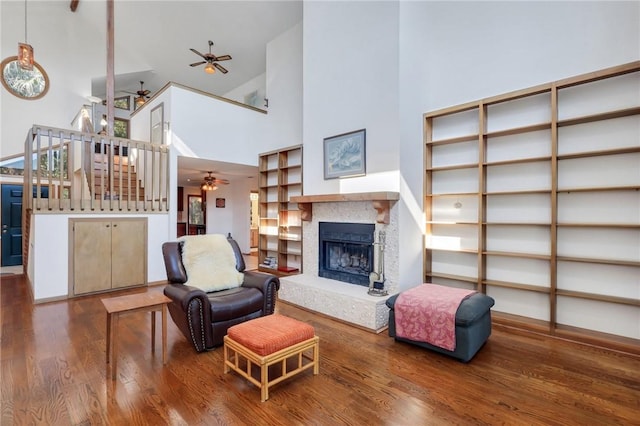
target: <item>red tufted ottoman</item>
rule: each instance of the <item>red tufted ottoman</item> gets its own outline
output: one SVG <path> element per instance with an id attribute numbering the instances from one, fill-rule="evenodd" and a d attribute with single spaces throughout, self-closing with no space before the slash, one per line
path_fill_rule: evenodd
<path id="1" fill-rule="evenodd" d="M 261 389 L 261 402 L 267 401 L 269 387 L 312 367 L 314 375 L 319 374 L 319 339 L 315 334 L 314 328 L 306 323 L 278 314 L 273 314 L 245 322 L 229 328 L 227 334 L 224 338 L 224 373 L 234 370 Z M 251 374 L 255 366 L 259 370 L 260 381 Z M 281 368 L 269 369 L 274 365 Z"/>

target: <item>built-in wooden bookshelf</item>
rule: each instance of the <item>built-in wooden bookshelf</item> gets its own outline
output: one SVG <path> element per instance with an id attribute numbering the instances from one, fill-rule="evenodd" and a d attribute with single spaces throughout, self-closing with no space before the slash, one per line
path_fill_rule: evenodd
<path id="1" fill-rule="evenodd" d="M 427 239 L 425 254 L 425 280 L 454 286 L 473 287 L 497 300 L 494 312 L 503 313 L 512 322 L 545 327 L 549 333 L 592 336 L 595 331 L 601 339 L 637 347 L 640 343 L 640 174 L 640 65 L 639 61 L 425 114 L 425 204 Z"/>
<path id="2" fill-rule="evenodd" d="M 301 213 L 296 202 L 291 202 L 291 197 L 302 196 L 302 145 L 299 145 L 265 153 L 259 155 L 259 239 L 258 243 L 259 269 L 280 274 L 293 274 L 301 272 L 302 264 L 302 232 Z"/>

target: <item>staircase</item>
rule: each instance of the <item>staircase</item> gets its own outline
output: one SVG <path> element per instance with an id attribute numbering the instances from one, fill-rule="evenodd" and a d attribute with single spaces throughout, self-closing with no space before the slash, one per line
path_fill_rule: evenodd
<path id="1" fill-rule="evenodd" d="M 135 170 L 135 165 L 129 165 L 129 157 L 116 155 L 110 156 L 106 154 L 96 153 L 93 159 L 93 185 L 89 186 L 94 188 L 93 197 L 97 200 L 103 199 L 144 201 L 145 197 L 144 188 L 143 188 Z M 91 175 L 87 178 L 91 179 Z"/>

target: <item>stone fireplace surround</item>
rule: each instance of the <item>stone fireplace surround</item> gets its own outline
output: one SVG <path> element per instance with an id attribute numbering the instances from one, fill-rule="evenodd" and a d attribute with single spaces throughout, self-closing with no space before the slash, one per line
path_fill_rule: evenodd
<path id="1" fill-rule="evenodd" d="M 303 224 L 302 238 L 303 242 L 302 274 L 281 277 L 281 287 L 278 295 L 279 299 L 376 332 L 384 330 L 388 324 L 388 309 L 385 304 L 387 297 L 369 296 L 367 287 L 319 277 L 318 272 L 318 234 L 319 222 L 374 223 L 376 233 L 381 230 L 386 232 L 386 241 L 384 261 L 385 288 L 390 296 L 397 292 L 399 272 L 398 256 L 399 248 L 398 209 L 396 203 L 400 195 L 395 192 L 373 192 L 367 193 L 343 194 L 293 197 L 292 201 L 297 203 L 302 212 Z"/>

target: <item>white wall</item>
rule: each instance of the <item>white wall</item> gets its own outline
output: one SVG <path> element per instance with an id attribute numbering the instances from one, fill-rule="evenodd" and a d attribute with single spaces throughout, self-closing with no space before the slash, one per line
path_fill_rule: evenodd
<path id="1" fill-rule="evenodd" d="M 251 187 L 249 178 L 235 180 L 229 186 L 220 185 L 216 191 L 207 192 L 207 233 L 210 234 L 214 233 L 227 235 L 229 232 L 238 243 L 242 252 L 245 253 L 250 253 L 250 201 L 249 196 Z M 216 207 L 216 198 L 221 198 L 225 200 L 225 208 Z"/>
<path id="2" fill-rule="evenodd" d="M 245 107 L 223 101 L 173 85 L 161 92 L 133 115 L 131 122 L 133 139 L 148 140 L 150 131 L 150 112 L 162 102 L 164 109 L 165 135 L 166 143 L 171 146 L 170 169 L 170 188 L 177 188 L 177 157 L 181 156 L 257 166 L 258 153 L 262 150 L 264 137 L 274 125 L 270 116 Z M 248 253 L 250 249 L 250 235 L 249 231 L 250 219 L 249 195 L 253 182 L 243 177 L 232 178 L 229 186 L 220 186 L 217 191 L 207 193 L 207 233 L 231 233 L 238 242 L 242 251 Z M 171 197 L 170 202 L 170 227 L 168 238 L 173 239 L 176 234 L 176 226 L 178 219 L 176 197 Z M 225 198 L 226 204 L 225 209 L 215 208 L 215 198 Z M 185 188 L 185 191 L 191 191 L 195 188 Z M 194 189 L 199 194 L 199 188 Z"/>
<path id="3" fill-rule="evenodd" d="M 92 23 L 97 19 L 104 22 L 105 7 L 103 2 L 84 2 L 73 17 L 74 25 L 60 26 L 60 22 L 67 22 L 70 13 L 68 3 L 59 2 L 55 5 L 48 1 L 28 1 L 28 42 L 33 46 L 35 61 L 45 69 L 50 81 L 50 89 L 44 98 L 33 100 L 25 100 L 10 94 L 4 87 L 0 88 L 0 156 L 4 157 L 23 153 L 25 137 L 29 128 L 34 124 L 40 124 L 67 129 L 83 104 L 87 104 L 87 98 L 91 93 L 91 81 L 85 76 L 92 75 L 103 75 L 106 61 L 105 51 L 94 47 L 107 45 L 104 31 L 92 31 Z M 17 42 L 24 42 L 24 2 L 16 1 L 0 1 L 2 16 L 0 58 L 17 55 Z M 63 67 L 58 66 L 62 58 L 68 65 Z"/>
<path id="4" fill-rule="evenodd" d="M 269 126 L 269 131 L 263 139 L 261 153 L 303 143 L 302 123 L 303 119 L 303 81 L 303 25 L 300 23 L 267 44 L 266 55 L 266 96 L 269 100 L 268 114 Z"/>
<path id="5" fill-rule="evenodd" d="M 412 155 L 417 161 L 416 169 L 408 171 L 409 181 L 400 167 L 401 145 L 399 83 L 400 71 L 398 59 L 403 46 L 399 37 L 399 2 L 304 2 L 304 67 L 303 128 L 304 140 L 304 191 L 305 195 L 381 191 L 400 192 L 399 210 L 399 289 L 409 288 L 422 282 L 422 234 L 424 226 L 422 211 L 422 156 L 421 139 L 411 141 Z M 366 176 L 346 179 L 324 180 L 323 161 L 323 139 L 327 137 L 366 127 Z"/>
<path id="6" fill-rule="evenodd" d="M 314 2 L 304 3 L 303 16 L 303 74 L 304 94 L 303 98 L 304 180 L 304 194 L 318 194 L 380 190 L 398 191 L 399 183 L 397 172 L 399 167 L 398 84 L 398 2 Z M 366 128 L 366 176 L 340 180 L 323 180 L 323 138 Z"/>
<path id="7" fill-rule="evenodd" d="M 265 128 L 267 124 L 267 115 L 257 112 L 253 110 L 205 96 L 195 92 L 177 87 L 170 87 L 173 108 L 168 115 L 165 109 L 165 120 L 169 122 L 173 147 L 181 155 L 258 166 L 258 153 L 262 147 L 261 142 L 261 137 L 265 132 Z"/>
<path id="8" fill-rule="evenodd" d="M 224 97 L 241 103 L 245 103 L 245 97 L 253 92 L 257 92 L 257 104 L 252 106 L 259 108 L 264 109 L 264 99 L 266 95 L 266 73 L 263 73 L 258 76 L 250 80 L 238 87 L 222 95 Z"/>
<path id="9" fill-rule="evenodd" d="M 33 217 L 32 229 L 33 237 L 36 242 L 31 248 L 30 255 L 32 271 L 30 277 L 36 301 L 51 298 L 67 297 L 69 285 L 69 271 L 73 264 L 69 257 L 69 218 L 115 218 L 124 216 L 112 215 L 56 215 L 40 214 Z M 165 231 L 169 229 L 169 220 L 167 215 L 138 215 L 147 218 L 147 274 L 148 282 L 166 281 L 166 275 L 160 246 L 167 240 Z"/>
<path id="10" fill-rule="evenodd" d="M 568 2 L 402 2 L 400 9 L 401 49 L 400 54 L 401 80 L 401 105 L 411 107 L 405 110 L 402 119 L 413 117 L 414 129 L 421 129 L 420 114 L 429 111 L 596 70 L 637 60 L 640 56 L 640 2 Z"/>

